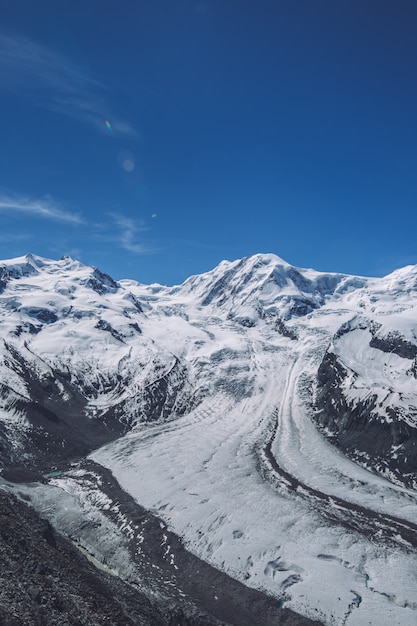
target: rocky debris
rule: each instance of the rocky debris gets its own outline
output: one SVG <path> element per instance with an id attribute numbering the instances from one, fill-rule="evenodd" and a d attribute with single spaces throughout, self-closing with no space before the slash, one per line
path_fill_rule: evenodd
<path id="1" fill-rule="evenodd" d="M 50 524 L 38 516 L 29 506 L 7 493 L 0 491 L 0 626 L 166 626 L 220 626 L 221 622 L 204 614 L 186 615 L 181 607 L 169 606 L 161 602 L 159 606 L 155 599 L 150 600 L 144 593 L 125 584 L 118 578 L 97 569 L 73 546 L 71 542 L 55 532 Z"/>

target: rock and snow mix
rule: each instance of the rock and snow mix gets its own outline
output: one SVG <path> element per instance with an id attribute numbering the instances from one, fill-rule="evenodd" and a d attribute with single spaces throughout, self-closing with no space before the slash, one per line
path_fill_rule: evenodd
<path id="1" fill-rule="evenodd" d="M 86 420 L 111 423 L 119 438 L 91 454 L 95 461 L 109 468 L 125 490 L 166 522 L 192 552 L 253 587 L 267 591 L 297 611 L 328 624 L 415 624 L 417 618 L 415 546 L 407 541 L 417 514 L 417 456 L 415 450 L 417 403 L 417 267 L 403 268 L 380 280 L 297 269 L 273 255 L 259 255 L 234 262 L 224 262 L 207 274 L 191 277 L 181 286 L 142 285 L 129 280 L 117 282 L 68 258 L 55 262 L 31 256 L 4 262 L 0 269 L 1 330 L 3 339 L 0 432 L 9 447 L 21 447 L 32 430 L 46 428 L 43 420 L 32 421 L 26 404 L 22 409 L 16 398 L 36 399 L 63 421 L 65 402 L 79 394 L 77 406 Z M 23 375 L 28 363 L 43 385 L 41 394 L 31 378 Z M 60 395 L 59 411 L 46 401 L 48 393 Z M 114 421 L 124 423 L 118 432 Z"/>

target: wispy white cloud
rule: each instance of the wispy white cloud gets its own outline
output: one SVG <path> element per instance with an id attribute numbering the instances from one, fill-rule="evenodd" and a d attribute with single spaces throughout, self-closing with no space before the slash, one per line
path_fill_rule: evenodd
<path id="1" fill-rule="evenodd" d="M 112 237 L 112 240 L 124 249 L 135 254 L 147 254 L 153 251 L 148 246 L 138 241 L 138 233 L 148 230 L 143 223 L 137 221 L 118 213 L 111 213 L 109 214 L 118 230 Z"/>
<path id="2" fill-rule="evenodd" d="M 70 212 L 60 205 L 49 196 L 42 199 L 35 199 L 16 195 L 0 193 L 0 214 L 17 215 L 21 214 L 29 217 L 49 220 L 71 224 L 75 226 L 82 225 L 89 228 L 76 231 L 84 240 L 84 234 L 88 231 L 88 237 L 107 243 L 137 255 L 151 254 L 158 251 L 140 238 L 140 234 L 150 229 L 142 221 L 130 218 L 120 213 L 107 213 L 105 219 L 98 223 L 85 218 L 78 213 Z M 32 237 L 27 233 L 4 233 L 0 234 L 0 243 L 17 242 Z M 77 253 L 75 256 L 80 257 L 79 248 L 75 247 Z"/>
<path id="3" fill-rule="evenodd" d="M 60 91 L 75 92 L 86 86 L 91 87 L 100 87 L 101 85 L 59 55 L 45 47 L 31 40 L 18 36 L 10 36 L 0 33 L 0 67 L 9 86 L 21 87 L 23 80 L 27 88 L 36 87 L 54 87 Z"/>
<path id="4" fill-rule="evenodd" d="M 100 131 L 122 136 L 133 136 L 137 134 L 133 127 L 125 120 L 121 119 L 108 103 L 111 95 L 109 88 L 72 63 L 68 59 L 33 41 L 19 36 L 13 37 L 0 33 L 0 74 L 2 89 L 33 98 L 33 91 L 37 94 L 35 101 L 39 105 L 91 125 Z M 105 125 L 106 120 L 110 120 L 111 130 Z"/>
<path id="5" fill-rule="evenodd" d="M 75 225 L 84 224 L 83 218 L 78 214 L 69 212 L 63 209 L 49 197 L 39 200 L 30 199 L 26 197 L 8 196 L 2 195 L 0 198 L 0 212 L 17 213 L 25 213 L 34 216 L 64 222 L 71 223 Z"/>

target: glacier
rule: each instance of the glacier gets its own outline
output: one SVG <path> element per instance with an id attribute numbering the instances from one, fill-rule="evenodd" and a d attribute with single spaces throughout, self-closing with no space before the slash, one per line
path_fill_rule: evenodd
<path id="1" fill-rule="evenodd" d="M 4 487 L 24 495 L 63 531 L 74 537 L 79 518 L 98 519 L 112 540 L 107 547 L 101 532 L 80 535 L 81 543 L 124 578 L 135 576 L 132 562 L 121 549 L 140 534 L 131 519 L 103 522 L 111 507 L 98 467 L 110 472 L 121 488 L 179 538 L 191 553 L 246 585 L 274 597 L 279 604 L 322 624 L 411 624 L 416 624 L 417 470 L 416 437 L 417 399 L 417 266 L 408 266 L 379 279 L 296 268 L 273 254 L 261 254 L 220 265 L 177 286 L 146 285 L 130 280 L 117 281 L 68 257 L 53 261 L 30 255 L 0 263 L 1 360 L 0 415 L 1 462 Z M 175 542 L 163 530 L 166 565 L 176 572 Z M 74 510 L 74 520 L 61 512 Z"/>

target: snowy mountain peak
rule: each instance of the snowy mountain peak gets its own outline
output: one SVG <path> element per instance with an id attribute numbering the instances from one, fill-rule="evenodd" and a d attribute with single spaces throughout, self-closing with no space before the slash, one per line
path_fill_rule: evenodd
<path id="1" fill-rule="evenodd" d="M 2 261 L 0 265 L 0 290 L 2 290 L 9 279 L 17 279 L 25 276 L 29 276 L 38 273 L 38 265 L 32 255 L 27 255 L 13 259 Z"/>
<path id="2" fill-rule="evenodd" d="M 392 293 L 399 292 L 410 291 L 417 292 L 417 265 L 409 265 L 395 270 L 383 278 L 384 287 Z"/>
<path id="3" fill-rule="evenodd" d="M 62 289 L 57 286 L 58 282 L 66 281 L 67 285 L 71 282 L 73 283 L 72 289 L 75 290 L 77 285 L 83 285 L 95 291 L 99 294 L 110 293 L 115 293 L 121 286 L 108 275 L 95 268 L 87 266 L 69 256 L 65 256 L 58 260 L 52 260 L 31 254 L 3 261 L 0 264 L 0 292 L 4 289 L 9 282 L 14 280 L 41 274 L 46 278 L 47 277 L 49 287 L 55 285 L 58 290 Z"/>
<path id="4" fill-rule="evenodd" d="M 307 314 L 323 305 L 327 297 L 336 292 L 363 286 L 363 281 L 346 275 L 335 273 L 322 273 L 309 269 L 303 269 L 293 266 L 274 254 L 258 254 L 232 262 L 224 260 L 214 269 L 206 273 L 191 277 L 180 286 L 174 288 L 176 293 L 197 298 L 202 306 L 216 306 L 227 310 L 231 316 L 252 325 L 260 315 L 277 315 L 283 319 Z"/>

